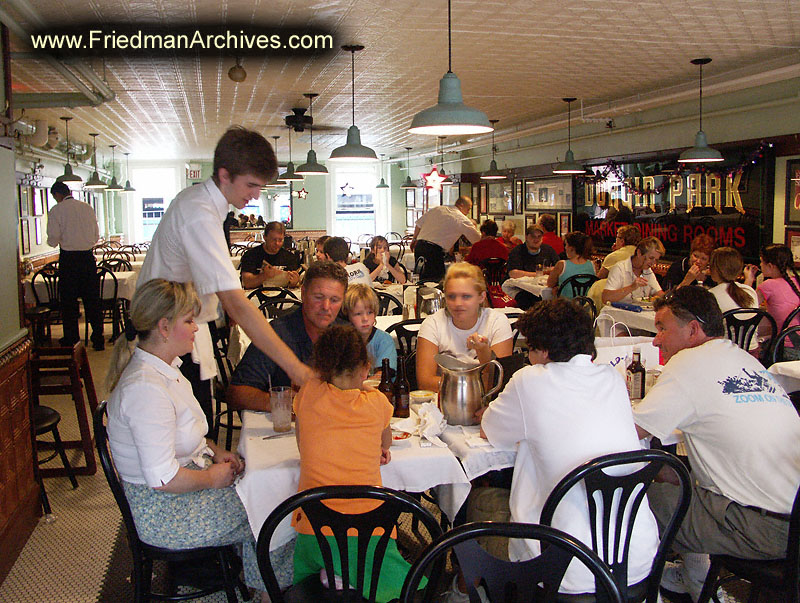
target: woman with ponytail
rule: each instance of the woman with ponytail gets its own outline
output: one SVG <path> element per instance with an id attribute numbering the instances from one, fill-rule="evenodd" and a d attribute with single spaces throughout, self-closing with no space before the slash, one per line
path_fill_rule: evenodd
<path id="1" fill-rule="evenodd" d="M 741 255 L 737 250 L 730 247 L 720 247 L 712 252 L 710 262 L 710 273 L 711 277 L 717 285 L 709 290 L 716 299 L 722 312 L 740 308 L 751 308 L 758 306 L 758 300 L 756 292 L 751 286 L 735 282 L 743 275 L 744 262 Z"/>
<path id="2" fill-rule="evenodd" d="M 108 404 L 108 429 L 109 443 L 141 540 L 152 545 L 172 549 L 241 544 L 245 581 L 249 586 L 263 593 L 264 588 L 257 565 L 254 540 L 245 510 L 232 485 L 236 476 L 244 471 L 244 461 L 236 454 L 222 449 L 205 437 L 208 427 L 204 413 L 193 395 L 191 385 L 174 364 L 178 357 L 191 351 L 197 326 L 194 319 L 200 308 L 200 301 L 192 283 L 180 283 L 153 278 L 137 290 L 131 304 L 129 326 L 115 344 L 107 380 L 110 393 Z"/>

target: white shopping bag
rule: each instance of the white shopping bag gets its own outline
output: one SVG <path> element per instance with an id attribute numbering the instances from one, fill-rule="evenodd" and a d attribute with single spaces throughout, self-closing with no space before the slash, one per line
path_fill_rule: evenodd
<path id="1" fill-rule="evenodd" d="M 624 378 L 628 364 L 632 363 L 634 350 L 640 352 L 640 359 L 645 368 L 649 370 L 660 368 L 659 355 L 659 350 L 653 345 L 653 337 L 631 336 L 612 337 L 595 337 L 595 344 L 597 354 L 594 362 L 609 364 L 617 369 Z M 618 322 L 615 326 L 625 326 Z M 610 332 L 616 332 L 613 327 Z"/>

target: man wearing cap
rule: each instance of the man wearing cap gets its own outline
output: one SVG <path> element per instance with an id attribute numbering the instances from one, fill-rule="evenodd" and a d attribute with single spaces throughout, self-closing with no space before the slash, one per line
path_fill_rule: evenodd
<path id="1" fill-rule="evenodd" d="M 420 280 L 439 280 L 443 278 L 445 271 L 444 261 L 445 255 L 454 245 L 462 235 L 471 243 L 475 243 L 481 239 L 481 234 L 468 216 L 473 203 L 469 197 L 461 196 L 456 201 L 454 206 L 440 206 L 432 208 L 417 220 L 411 246 L 415 256 L 415 265 L 420 258 L 424 258 L 425 262 L 420 274 Z"/>
<path id="2" fill-rule="evenodd" d="M 544 228 L 539 224 L 531 224 L 526 230 L 525 244 L 517 246 L 509 252 L 507 267 L 509 278 L 520 278 L 528 276 L 537 276 L 536 272 L 541 270 L 546 266 L 554 266 L 559 259 L 555 250 L 543 242 Z M 518 307 L 525 310 L 541 298 L 529 292 L 520 290 L 515 297 Z"/>

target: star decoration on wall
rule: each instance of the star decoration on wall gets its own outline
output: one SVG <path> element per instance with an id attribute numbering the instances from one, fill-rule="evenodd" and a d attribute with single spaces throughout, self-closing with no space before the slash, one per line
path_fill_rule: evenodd
<path id="1" fill-rule="evenodd" d="M 299 199 L 305 199 L 308 195 L 308 191 L 305 190 L 305 188 L 302 188 L 298 191 L 296 191 L 296 194 Z"/>
<path id="2" fill-rule="evenodd" d="M 350 186 L 349 182 L 344 185 L 340 187 L 343 196 L 348 197 L 351 195 L 354 190 L 354 187 Z"/>
<path id="3" fill-rule="evenodd" d="M 429 173 L 423 174 L 423 178 L 425 182 L 425 188 L 441 191 L 442 189 L 442 182 L 446 179 L 438 171 L 437 167 L 434 165 Z"/>

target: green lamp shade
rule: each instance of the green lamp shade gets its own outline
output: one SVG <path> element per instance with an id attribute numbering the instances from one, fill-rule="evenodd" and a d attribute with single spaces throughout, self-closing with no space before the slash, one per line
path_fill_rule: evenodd
<path id="1" fill-rule="evenodd" d="M 55 180 L 58 182 L 82 182 L 82 178 L 77 175 L 73 173 L 71 165 L 68 162 L 64 167 L 64 173 Z"/>
<path id="2" fill-rule="evenodd" d="M 460 79 L 453 73 L 448 71 L 440 80 L 437 104 L 416 114 L 408 131 L 414 134 L 420 134 L 440 136 L 469 135 L 492 132 L 494 128 L 490 123 L 485 113 L 467 106 L 463 102 Z"/>
<path id="3" fill-rule="evenodd" d="M 328 173 L 328 170 L 322 165 L 318 163 L 315 151 L 310 149 L 307 155 L 307 161 L 295 170 L 295 174 L 303 176 L 308 175 L 324 175 Z"/>
<path id="4" fill-rule="evenodd" d="M 123 192 L 130 193 L 135 192 L 136 190 L 131 184 L 129 180 L 127 180 L 124 187 Z"/>
<path id="5" fill-rule="evenodd" d="M 335 149 L 331 153 L 328 161 L 341 162 L 374 162 L 379 160 L 374 150 L 361 144 L 360 132 L 356 125 L 352 125 L 348 128 L 346 144 Z"/>
<path id="6" fill-rule="evenodd" d="M 415 183 L 410 179 L 410 176 L 407 176 L 406 180 L 403 183 L 400 188 L 403 189 L 413 189 L 417 188 Z"/>
<path id="7" fill-rule="evenodd" d="M 481 179 L 486 180 L 502 180 L 506 179 L 506 175 L 500 170 L 499 170 L 497 165 L 496 160 L 493 159 L 490 164 L 490 168 L 480 176 Z"/>
<path id="8" fill-rule="evenodd" d="M 694 147 L 688 149 L 681 154 L 678 159 L 678 163 L 701 163 L 720 162 L 724 160 L 722 154 L 718 151 L 708 146 L 706 135 L 701 129 L 696 135 Z"/>
<path id="9" fill-rule="evenodd" d="M 89 179 L 84 186 L 84 188 L 93 189 L 105 189 L 108 185 L 100 179 L 97 171 L 94 171 Z"/>
<path id="10" fill-rule="evenodd" d="M 108 192 L 117 192 L 124 191 L 124 189 L 118 182 L 115 176 L 113 176 L 110 184 L 109 184 L 105 190 Z"/>
<path id="11" fill-rule="evenodd" d="M 296 174 L 294 165 L 292 161 L 287 162 L 287 167 L 286 171 L 278 176 L 279 180 L 286 182 L 298 182 L 303 180 L 302 176 Z"/>
<path id="12" fill-rule="evenodd" d="M 390 188 L 388 184 L 386 184 L 384 178 L 382 177 L 378 185 L 376 185 L 376 189 L 386 189 Z"/>
<path id="13" fill-rule="evenodd" d="M 577 174 L 586 174 L 585 168 L 579 163 L 575 161 L 573 152 L 569 148 L 565 155 L 565 159 L 563 162 L 559 162 L 552 171 L 553 174 L 566 174 L 570 175 Z"/>

